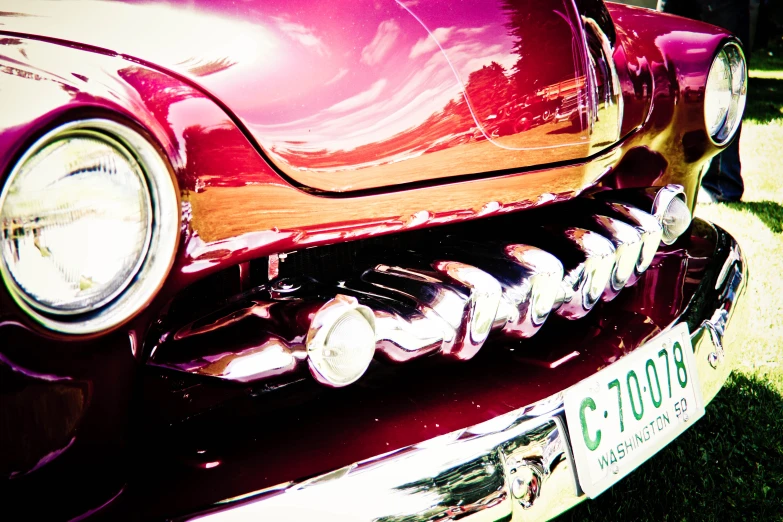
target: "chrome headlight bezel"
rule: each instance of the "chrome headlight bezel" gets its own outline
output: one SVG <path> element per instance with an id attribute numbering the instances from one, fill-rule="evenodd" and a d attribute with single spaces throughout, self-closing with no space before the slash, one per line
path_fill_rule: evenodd
<path id="1" fill-rule="evenodd" d="M 322 306 L 314 315 L 305 341 L 308 365 L 312 376 L 320 383 L 326 386 L 336 388 L 343 387 L 354 383 L 363 376 L 373 359 L 376 348 L 376 326 L 374 313 L 369 307 L 359 304 L 356 297 L 340 294 Z M 329 343 L 331 335 L 339 327 L 342 320 L 350 316 L 359 320 L 370 335 L 367 345 L 363 347 L 356 343 L 349 350 L 355 364 L 349 373 L 342 375 L 329 366 L 326 361 L 327 357 L 324 352 L 329 351 Z"/>
<path id="2" fill-rule="evenodd" d="M 46 147 L 65 138 L 81 136 L 102 140 L 122 154 L 126 154 L 140 166 L 144 176 L 143 183 L 148 193 L 151 219 L 147 240 L 134 274 L 114 292 L 95 304 L 88 310 L 69 312 L 53 309 L 37 301 L 20 287 L 11 272 L 4 257 L 0 255 L 0 277 L 15 302 L 24 312 L 41 325 L 58 333 L 82 335 L 106 331 L 128 320 L 149 303 L 162 284 L 172 264 L 179 239 L 180 216 L 178 192 L 167 162 L 155 146 L 142 134 L 128 126 L 113 120 L 96 118 L 68 122 L 46 133 L 33 143 L 15 163 L 0 191 L 0 210 L 4 204 L 14 180 L 29 160 Z"/>
<path id="3" fill-rule="evenodd" d="M 730 142 L 739 127 L 746 104 L 748 76 L 747 63 L 742 49 L 738 43 L 731 41 L 724 44 L 718 51 L 712 61 L 705 86 L 704 105 L 704 119 L 705 129 L 712 143 L 718 146 L 723 146 Z M 713 69 L 718 61 L 726 59 L 730 76 L 729 80 L 731 91 L 731 98 L 721 124 L 714 132 L 710 132 L 710 123 L 707 111 L 707 101 L 710 94 L 706 91 L 710 83 L 710 75 L 714 73 Z"/>
<path id="4" fill-rule="evenodd" d="M 662 228 L 661 243 L 665 245 L 671 245 L 687 230 L 692 221 L 693 217 L 687 204 L 687 200 L 683 186 L 675 184 L 669 184 L 659 189 L 655 196 L 651 211 L 652 215 L 657 219 Z M 683 222 L 676 222 L 676 213 L 671 210 L 672 205 L 678 205 L 686 213 L 687 219 Z"/>

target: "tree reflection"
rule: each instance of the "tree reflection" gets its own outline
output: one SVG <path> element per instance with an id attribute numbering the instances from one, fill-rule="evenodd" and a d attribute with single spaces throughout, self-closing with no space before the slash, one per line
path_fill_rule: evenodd
<path id="1" fill-rule="evenodd" d="M 507 47 L 493 59 L 468 72 L 460 69 L 460 63 L 482 62 L 479 54 L 452 65 L 463 82 L 459 94 L 448 101 L 440 110 L 425 116 L 421 122 L 386 139 L 370 141 L 352 148 L 313 147 L 318 142 L 285 140 L 271 142 L 268 147 L 274 157 L 296 168 L 325 172 L 357 169 L 395 163 L 462 145 L 490 140 L 510 150 L 533 150 L 537 147 L 511 138 L 499 142 L 495 140 L 520 134 L 537 127 L 549 124 L 548 134 L 576 134 L 586 132 L 585 105 L 585 63 L 582 59 L 581 19 L 570 5 L 528 0 L 501 0 L 496 8 L 502 11 L 505 23 L 477 32 L 464 41 L 442 49 L 446 56 L 468 52 L 463 49 L 486 49 L 500 41 L 493 29 L 503 29 L 510 38 L 502 40 Z M 537 140 L 540 148 L 563 143 L 563 138 L 544 137 Z M 554 161 L 553 153 L 547 153 L 546 161 Z M 499 58 L 504 54 L 513 58 L 509 60 Z M 322 133 L 329 136 L 327 125 Z"/>
<path id="2" fill-rule="evenodd" d="M 514 39 L 513 52 L 518 58 L 510 73 L 517 95 L 532 95 L 536 90 L 584 75 L 578 59 L 574 59 L 575 55 L 576 38 L 579 34 L 579 28 L 573 27 L 564 6 L 561 11 L 554 11 L 558 16 L 552 16 L 554 2 L 524 2 L 517 0 L 503 0 L 502 7 L 508 16 L 507 28 L 510 36 Z M 570 63 L 563 62 L 570 59 Z"/>
<path id="3" fill-rule="evenodd" d="M 377 522 L 411 522 L 423 520 L 454 520 L 492 507 L 505 498 L 505 480 L 502 463 L 496 452 L 467 462 L 444 471 L 431 478 L 419 480 L 394 488 L 409 495 L 423 495 L 433 498 L 432 507 L 423 512 L 394 516 L 386 516 L 376 519 Z"/>

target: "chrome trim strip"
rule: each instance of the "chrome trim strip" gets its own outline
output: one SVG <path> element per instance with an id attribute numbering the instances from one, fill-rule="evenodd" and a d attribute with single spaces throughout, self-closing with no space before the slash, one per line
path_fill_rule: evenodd
<path id="1" fill-rule="evenodd" d="M 311 320 L 291 312 L 302 306 L 320 306 L 338 296 L 356 300 L 356 305 L 375 326 L 375 352 L 388 361 L 402 363 L 438 352 L 446 358 L 464 361 L 476 356 L 492 330 L 511 338 L 533 337 L 552 311 L 569 320 L 584 317 L 600 300 L 609 301 L 626 285 L 635 282 L 640 265 L 646 268 L 652 260 L 645 257 L 656 251 L 662 231 L 657 218 L 630 205 L 603 201 L 586 201 L 582 213 L 561 220 L 559 224 L 515 234 L 537 246 L 490 239 L 481 243 L 449 237 L 421 251 L 407 251 L 397 259 L 405 267 L 380 264 L 333 286 L 305 277 L 279 279 L 235 297 L 234 303 L 176 330 L 173 335 L 162 337 L 150 360 L 150 364 L 210 377 L 246 383 L 299 372 L 305 335 L 316 325 L 318 313 Z M 662 188 L 658 201 L 671 201 L 679 186 Z M 318 371 L 310 371 L 319 382 L 333 387 Z M 236 328 L 245 335 L 240 343 L 228 329 Z M 215 335 L 201 341 L 187 338 L 204 334 Z M 624 265 L 624 274 L 617 275 L 619 266 Z M 576 221 L 578 227 L 566 226 Z"/>
<path id="2" fill-rule="evenodd" d="M 435 328 L 432 320 L 425 314 L 414 308 L 407 308 L 397 305 L 393 305 L 387 300 L 378 300 L 370 304 L 375 314 L 376 330 L 376 351 L 382 354 L 390 361 L 399 363 L 404 362 L 438 351 L 446 340 L 441 330 Z"/>
<path id="3" fill-rule="evenodd" d="M 303 344 L 291 344 L 280 338 L 269 334 L 264 334 L 265 340 L 260 341 L 254 346 L 222 354 L 215 357 L 204 357 L 195 359 L 186 363 L 163 363 L 155 365 L 203 376 L 244 383 L 267 379 L 299 371 L 307 359 L 307 354 Z"/>
<path id="4" fill-rule="evenodd" d="M 554 256 L 538 248 L 526 245 L 514 244 L 505 246 L 505 254 L 529 273 L 520 278 L 518 285 L 522 285 L 526 278 L 530 283 L 529 297 L 524 299 L 520 293 L 516 293 L 514 300 L 517 317 L 507 322 L 503 330 L 507 334 L 518 337 L 529 337 L 538 331 L 551 312 L 555 305 L 564 274 L 562 263 Z M 513 296 L 512 291 L 519 287 L 510 287 L 506 295 Z"/>
<path id="5" fill-rule="evenodd" d="M 273 317 L 292 318 L 300 314 L 313 313 L 325 304 L 323 299 L 276 300 L 269 291 L 259 290 L 252 294 L 252 298 L 239 300 L 185 325 L 174 331 L 164 334 L 152 348 L 148 364 L 154 366 L 213 378 L 239 382 L 251 382 L 303 371 L 308 359 L 305 343 L 308 325 L 298 326 L 292 319 L 278 332 L 272 332 L 262 326 Z M 231 349 L 227 347 L 223 334 L 227 331 L 231 342 Z"/>
<path id="6" fill-rule="evenodd" d="M 502 330 L 504 334 L 519 338 L 528 338 L 535 334 L 543 324 L 554 306 L 558 289 L 563 277 L 563 266 L 559 259 L 550 253 L 538 248 L 523 244 L 480 243 L 472 241 L 455 239 L 448 243 L 439 246 L 442 256 L 464 262 L 479 268 L 498 280 L 502 288 L 502 296 L 492 329 Z"/>
<path id="7" fill-rule="evenodd" d="M 461 360 L 466 360 L 472 358 L 484 344 L 494 323 L 500 303 L 502 290 L 499 282 L 492 276 L 478 268 L 456 261 L 437 261 L 432 265 L 438 273 L 465 286 L 470 289 L 469 304 L 469 310 L 462 347 L 458 350 L 447 354 Z"/>
<path id="8" fill-rule="evenodd" d="M 452 354 L 458 359 L 463 352 L 463 348 L 469 351 L 473 349 L 466 336 L 471 311 L 470 288 L 435 272 L 427 272 L 384 265 L 380 265 L 364 272 L 362 281 L 377 287 L 377 291 L 393 296 L 400 295 L 416 303 L 418 311 L 432 320 L 436 332 L 440 332 L 444 339 L 440 349 L 443 354 Z"/>
<path id="9" fill-rule="evenodd" d="M 495 520 L 510 516 L 514 520 L 538 521 L 550 519 L 566 511 L 586 498 L 579 489 L 563 416 L 564 391 L 546 400 L 499 416 L 486 422 L 350 465 L 335 471 L 298 483 L 291 482 L 224 501 L 202 513 L 181 519 L 216 522 L 246 520 L 405 520 L 409 521 L 450 520 L 474 521 Z M 699 287 L 684 311 L 668 328 L 687 322 L 691 331 L 702 393 L 706 403 L 712 399 L 728 376 L 731 368 L 712 355 L 725 349 L 724 334 L 736 303 L 744 289 L 748 270 L 735 241 L 724 231 L 701 220 L 694 220 L 695 227 L 716 238 L 716 250 Z"/>
<path id="10" fill-rule="evenodd" d="M 557 397 L 481 424 L 345 467 L 300 483 L 282 485 L 259 493 L 243 505 L 190 519 L 216 521 L 261 520 L 291 521 L 312 520 L 354 521 L 375 520 L 461 520 L 494 521 L 513 513 L 526 518 L 537 519 L 547 511 L 547 507 L 561 503 L 564 495 L 579 501 L 561 405 L 561 397 Z"/>

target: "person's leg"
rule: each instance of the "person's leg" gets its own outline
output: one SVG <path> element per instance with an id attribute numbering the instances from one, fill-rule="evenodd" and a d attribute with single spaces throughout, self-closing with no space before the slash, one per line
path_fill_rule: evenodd
<path id="1" fill-rule="evenodd" d="M 739 147 L 741 128 L 741 123 L 733 142 L 723 151 L 713 159 L 702 181 L 702 186 L 711 192 L 718 201 L 740 201 L 744 191 L 744 183 L 741 174 L 741 167 L 739 151 Z"/>

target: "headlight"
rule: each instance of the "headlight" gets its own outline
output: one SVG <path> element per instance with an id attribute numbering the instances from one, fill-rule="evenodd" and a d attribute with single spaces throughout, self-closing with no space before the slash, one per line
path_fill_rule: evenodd
<path id="1" fill-rule="evenodd" d="M 670 184 L 657 191 L 652 207 L 652 213 L 659 222 L 662 228 L 662 232 L 661 242 L 666 245 L 672 245 L 688 228 L 692 220 L 692 215 L 685 201 L 685 196 L 683 187 L 675 184 Z"/>
<path id="2" fill-rule="evenodd" d="M 307 336 L 306 343 L 310 372 L 321 383 L 331 387 L 340 387 L 348 385 L 356 381 L 366 372 L 375 352 L 375 322 L 373 312 L 367 307 L 359 304 L 355 298 L 338 294 L 334 299 L 328 302 L 315 313 Z"/>
<path id="3" fill-rule="evenodd" d="M 0 256 L 0 271 L 7 287 L 20 306 L 46 326 L 67 333 L 89 333 L 114 326 L 136 312 L 151 298 L 167 272 L 176 245 L 178 218 L 176 193 L 167 167 L 153 146 L 143 137 L 127 127 L 108 120 L 88 120 L 67 124 L 47 134 L 32 146 L 16 165 L 0 194 Z"/>
<path id="4" fill-rule="evenodd" d="M 60 137 L 39 150 L 23 164 L 10 184 L 2 208 L 3 232 L 3 257 L 8 271 L 24 297 L 32 306 L 54 314 L 78 314 L 93 310 L 110 300 L 125 288 L 137 271 L 147 249 L 151 233 L 151 203 L 142 169 L 120 145 L 107 137 L 86 131 Z"/>
<path id="5" fill-rule="evenodd" d="M 745 60 L 742 50 L 738 45 L 732 42 L 725 45 L 715 58 L 709 72 L 706 85 L 704 107 L 706 128 L 712 140 L 719 145 L 723 145 L 732 138 L 741 120 L 745 105 L 747 82 L 747 72 Z"/>

